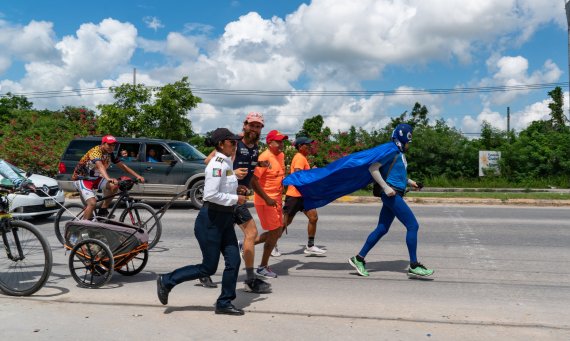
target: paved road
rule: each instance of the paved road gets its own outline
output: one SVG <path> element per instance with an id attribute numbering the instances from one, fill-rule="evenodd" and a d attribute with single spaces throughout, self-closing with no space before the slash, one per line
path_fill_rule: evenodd
<path id="1" fill-rule="evenodd" d="M 570 279 L 568 273 L 570 254 L 570 225 L 567 208 L 420 205 L 412 206 L 420 222 L 419 255 L 422 262 L 437 270 L 432 280 L 411 280 L 406 277 L 407 256 L 404 227 L 396 222 L 391 231 L 367 257 L 370 278 L 359 277 L 347 263 L 347 258 L 357 252 L 377 218 L 378 204 L 334 204 L 320 210 L 317 244 L 328 249 L 327 257 L 305 257 L 302 250 L 306 237 L 306 217 L 298 216 L 279 246 L 284 256 L 270 259 L 279 278 L 272 281 L 274 293 L 262 295 L 246 293 L 241 289 L 242 273 L 235 304 L 247 310 L 244 317 L 216 316 L 212 307 L 220 290 L 201 288 L 193 282 L 178 286 L 171 294 L 169 306 L 161 306 L 155 295 L 155 275 L 186 264 L 200 262 L 200 256 L 191 226 L 198 211 L 180 205 L 167 212 L 163 219 L 163 239 L 151 253 L 149 262 L 144 271 L 132 278 L 115 274 L 107 287 L 92 290 L 79 288 L 70 276 L 66 258 L 53 233 L 51 219 L 39 225 L 48 236 L 53 248 L 55 265 L 48 285 L 33 297 L 19 298 L 0 296 L 0 319 L 2 326 L 2 339 L 80 339 L 87 340 L 167 337 L 174 340 L 250 339 L 294 340 L 299 339 L 333 340 L 358 339 L 390 340 L 399 339 L 429 340 L 534 339 L 570 339 Z M 218 283 L 222 277 L 218 274 L 212 278 Z"/>

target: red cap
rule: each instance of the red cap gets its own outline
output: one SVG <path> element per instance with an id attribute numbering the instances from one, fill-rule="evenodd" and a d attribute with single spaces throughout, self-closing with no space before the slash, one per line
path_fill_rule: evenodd
<path id="1" fill-rule="evenodd" d="M 114 136 L 110 135 L 107 135 L 102 138 L 102 143 L 112 144 L 116 144 L 117 142 L 116 138 Z"/>
<path id="2" fill-rule="evenodd" d="M 283 134 L 276 130 L 273 130 L 269 132 L 266 138 L 266 143 L 268 144 L 273 141 L 278 141 L 287 140 L 288 138 L 288 136 L 284 134 Z"/>
<path id="3" fill-rule="evenodd" d="M 246 117 L 245 121 L 248 123 L 255 122 L 262 123 L 260 124 L 264 125 L 264 119 L 262 114 L 257 112 L 250 112 Z"/>

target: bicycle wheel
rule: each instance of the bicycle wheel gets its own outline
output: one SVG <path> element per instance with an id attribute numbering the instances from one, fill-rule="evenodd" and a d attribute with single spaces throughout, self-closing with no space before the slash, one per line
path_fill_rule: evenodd
<path id="1" fill-rule="evenodd" d="M 77 220 L 82 218 L 85 207 L 83 204 L 77 203 L 69 203 L 64 205 L 65 209 L 61 208 L 57 213 L 55 219 L 54 226 L 55 234 L 58 240 L 62 245 L 65 244 L 65 240 L 64 236 L 65 230 L 65 224 L 69 221 Z"/>
<path id="2" fill-rule="evenodd" d="M 156 214 L 155 210 L 147 204 L 143 203 L 134 203 L 131 208 L 127 208 L 121 213 L 120 220 L 121 222 L 125 222 L 142 228 L 147 231 L 149 238 L 149 249 L 152 249 L 158 242 L 160 238 L 162 230 L 162 226 L 160 220 Z"/>
<path id="3" fill-rule="evenodd" d="M 130 276 L 135 275 L 142 271 L 146 265 L 148 261 L 148 251 L 149 250 L 145 249 L 130 260 L 120 268 L 115 270 L 120 274 L 126 276 Z"/>
<path id="4" fill-rule="evenodd" d="M 6 222 L 6 226 L 3 227 L 2 238 L 6 253 L 6 257 L 0 257 L 0 290 L 8 295 L 17 296 L 27 296 L 33 294 L 43 287 L 50 276 L 53 262 L 52 254 L 50 246 L 47 240 L 36 227 L 29 223 L 24 221 L 11 220 Z"/>
<path id="5" fill-rule="evenodd" d="M 86 239 L 76 244 L 70 253 L 69 262 L 69 266 L 70 272 L 75 281 L 82 287 L 87 288 L 97 288 L 102 286 L 108 282 L 112 275 L 114 264 L 113 256 L 107 245 L 99 240 L 95 239 Z"/>

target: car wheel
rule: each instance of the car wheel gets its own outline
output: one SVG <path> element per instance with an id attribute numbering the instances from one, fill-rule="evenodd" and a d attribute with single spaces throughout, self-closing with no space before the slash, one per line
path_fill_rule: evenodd
<path id="1" fill-rule="evenodd" d="M 204 180 L 198 180 L 190 187 L 191 191 L 189 193 L 189 198 L 193 206 L 199 209 L 203 206 L 204 184 Z"/>

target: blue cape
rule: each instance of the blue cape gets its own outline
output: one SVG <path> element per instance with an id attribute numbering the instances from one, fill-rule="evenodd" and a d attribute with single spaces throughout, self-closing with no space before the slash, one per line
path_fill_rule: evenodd
<path id="1" fill-rule="evenodd" d="M 370 165 L 377 162 L 381 163 L 383 166 L 390 163 L 399 150 L 394 142 L 389 142 L 373 148 L 348 155 L 329 164 L 326 167 L 294 172 L 285 178 L 283 182 L 284 185 L 293 185 L 299 190 L 303 197 L 305 210 L 321 207 L 335 200 L 340 197 L 354 192 L 366 186 L 373 180 L 369 170 Z"/>

